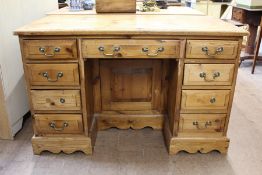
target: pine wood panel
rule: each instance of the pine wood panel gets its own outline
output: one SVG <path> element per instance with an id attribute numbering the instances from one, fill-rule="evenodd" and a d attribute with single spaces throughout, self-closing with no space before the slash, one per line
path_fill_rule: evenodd
<path id="1" fill-rule="evenodd" d="M 35 114 L 34 117 L 36 131 L 38 135 L 57 134 L 79 134 L 83 133 L 83 128 L 82 115 L 76 114 Z M 55 123 L 54 124 L 57 129 L 50 127 L 51 123 Z"/>
<path id="2" fill-rule="evenodd" d="M 92 79 L 92 72 L 91 74 L 92 68 L 91 63 L 87 61 L 85 63 L 83 59 L 80 59 L 79 66 L 80 64 L 81 82 L 81 96 L 82 104 L 83 108 L 82 108 L 85 133 L 86 136 L 90 136 L 92 134 L 90 128 L 92 124 L 92 121 L 94 117 L 93 115 L 94 113 L 94 107 L 93 100 L 94 102 L 93 95 L 93 89 L 92 84 L 93 86 Z"/>
<path id="3" fill-rule="evenodd" d="M 172 135 L 177 133 L 178 119 L 179 121 L 180 112 L 180 108 L 181 90 L 184 65 L 183 59 L 180 59 L 179 62 L 175 61 L 171 61 L 169 67 L 169 74 L 167 78 L 168 82 L 168 88 L 167 105 L 168 117 L 170 128 L 172 132 Z"/>
<path id="4" fill-rule="evenodd" d="M 203 136 L 206 137 L 210 137 L 223 136 L 223 130 L 224 132 L 226 114 L 181 114 L 180 116 L 179 127 L 179 131 L 178 136 L 183 137 L 199 137 Z"/>
<path id="5" fill-rule="evenodd" d="M 56 112 L 56 110 L 67 110 L 65 111 L 72 110 L 81 110 L 81 102 L 80 91 L 78 90 L 31 90 L 31 95 L 33 107 L 34 110 L 50 110 Z"/>
<path id="6" fill-rule="evenodd" d="M 29 76 L 29 80 L 31 85 L 62 85 L 60 86 L 69 85 L 79 85 L 79 78 L 78 65 L 76 64 L 26 64 L 26 66 Z M 62 77 L 58 77 L 59 73 L 62 73 L 63 75 Z M 44 73 L 47 73 L 48 77 L 44 77 Z M 50 78 L 50 80 L 47 79 Z"/>
<path id="7" fill-rule="evenodd" d="M 228 106 L 230 94 L 230 90 L 182 90 L 181 110 L 182 114 L 184 112 L 199 112 L 204 109 L 205 113 L 212 112 L 212 110 L 216 111 L 225 112 L 226 114 Z"/>
<path id="8" fill-rule="evenodd" d="M 95 40 L 82 40 L 83 56 L 85 58 L 135 58 L 140 58 L 138 59 L 145 58 L 169 58 L 171 59 L 180 58 L 180 41 L 178 40 L 136 40 L 130 39 L 132 40 L 122 39 L 123 40 L 117 39 L 101 39 L 97 40 L 93 39 Z M 105 51 L 100 51 L 98 47 L 103 47 Z M 148 48 L 148 52 L 144 52 L 142 49 L 144 48 Z M 114 52 L 114 48 L 119 48 L 120 50 Z M 159 51 L 159 52 L 156 50 L 163 48 L 163 51 Z M 110 54 L 108 56 L 104 55 L 106 54 Z"/>
<path id="9" fill-rule="evenodd" d="M 102 104 L 101 103 L 102 99 L 101 94 L 101 82 L 100 69 L 99 60 L 94 60 L 93 63 L 92 75 L 93 89 L 94 105 L 94 112 L 97 113 L 101 112 L 102 108 Z"/>
<path id="10" fill-rule="evenodd" d="M 103 111 L 102 113 L 96 114 L 96 116 L 98 123 L 98 130 L 102 130 L 114 127 L 121 129 L 130 129 L 128 128 L 137 129 L 141 129 L 145 127 L 151 127 L 154 129 L 162 129 L 164 120 L 164 115 L 160 113 L 157 111 Z"/>
<path id="11" fill-rule="evenodd" d="M 114 61 L 110 61 L 101 61 L 100 73 L 101 77 L 101 83 L 102 105 L 102 110 L 150 110 L 159 107 L 160 98 L 161 78 L 161 61 L 143 60 L 133 61 L 129 60 L 121 61 L 123 60 Z"/>
<path id="12" fill-rule="evenodd" d="M 238 49 L 238 41 L 209 40 L 189 40 L 187 41 L 186 54 L 186 58 L 196 58 L 223 59 L 234 59 L 237 57 Z M 219 48 L 223 48 L 224 49 L 220 52 L 216 52 L 217 48 L 218 50 Z M 206 47 L 209 50 L 206 52 L 202 50 Z"/>
<path id="13" fill-rule="evenodd" d="M 40 153 L 47 150 L 53 153 L 58 153 L 63 152 L 67 154 L 73 153 L 73 152 L 77 151 L 81 151 L 88 155 L 92 154 L 93 151 L 91 143 L 91 139 L 89 137 L 81 136 L 76 136 L 50 137 L 41 137 L 33 136 L 32 141 L 32 145 L 34 154 L 38 155 L 42 154 Z"/>
<path id="14" fill-rule="evenodd" d="M 129 13 L 135 13 L 136 11 L 136 0 L 126 0 L 122 1 L 116 0 L 96 0 L 96 12 L 99 13 L 124 13 L 122 12 Z"/>
<path id="15" fill-rule="evenodd" d="M 185 64 L 185 68 L 184 79 L 183 84 L 186 85 L 231 85 L 232 83 L 234 72 L 234 64 Z"/>
<path id="16" fill-rule="evenodd" d="M 66 40 L 23 40 L 23 46 L 24 58 L 26 59 L 35 60 L 39 59 L 40 60 L 47 60 L 66 59 L 76 59 L 77 57 L 77 51 L 76 40 L 72 39 L 68 39 Z M 40 51 L 41 48 L 45 50 L 42 52 Z M 56 48 L 60 49 L 58 50 L 60 51 L 55 51 Z"/>
<path id="17" fill-rule="evenodd" d="M 198 152 L 203 153 L 207 153 L 216 150 L 223 154 L 226 154 L 228 150 L 230 140 L 228 138 L 224 137 L 205 138 L 201 137 L 197 138 L 187 138 L 173 137 L 171 140 L 169 148 L 169 154 L 174 155 L 172 154 L 176 154 L 180 151 L 185 151 L 189 153 L 196 153 Z"/>
<path id="18" fill-rule="evenodd" d="M 188 37 L 192 36 L 202 38 L 203 36 L 212 37 L 226 37 L 243 36 L 249 34 L 246 30 L 232 25 L 221 20 L 208 16 L 180 15 L 168 15 L 154 14 L 150 15 L 128 14 L 121 15 L 117 14 L 101 14 L 97 15 L 66 15 L 66 18 L 63 18 L 59 15 L 50 15 L 35 21 L 16 30 L 14 34 L 30 36 L 46 36 L 44 37 L 53 36 L 78 36 L 80 35 L 100 37 L 107 37 L 104 35 L 111 36 L 131 36 L 138 35 L 151 36 L 153 39 L 153 36 L 184 36 Z"/>

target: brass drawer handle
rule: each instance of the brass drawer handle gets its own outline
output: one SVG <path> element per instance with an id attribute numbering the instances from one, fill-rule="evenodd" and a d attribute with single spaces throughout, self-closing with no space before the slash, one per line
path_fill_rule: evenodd
<path id="1" fill-rule="evenodd" d="M 150 52 L 148 48 L 147 47 L 143 47 L 145 48 L 142 48 L 142 52 L 145 52 L 147 56 L 152 57 L 158 56 L 160 52 L 163 52 L 164 51 L 164 47 L 159 47 L 155 52 L 151 53 Z"/>
<path id="2" fill-rule="evenodd" d="M 49 126 L 56 131 L 62 131 L 67 127 L 70 125 L 66 122 L 64 122 L 62 127 L 60 128 L 56 127 L 56 123 L 53 121 L 49 123 Z"/>
<path id="3" fill-rule="evenodd" d="M 205 55 L 212 57 L 217 56 L 215 55 L 223 54 L 221 53 L 225 50 L 224 49 L 223 47 L 218 47 L 215 52 L 216 53 L 211 54 L 210 52 L 209 54 L 209 50 L 208 47 L 203 47 L 202 50 L 203 53 L 204 51 Z"/>
<path id="4" fill-rule="evenodd" d="M 199 123 L 197 122 L 199 121 L 193 121 L 193 125 L 196 126 L 197 129 L 206 129 L 209 127 L 207 126 L 212 126 L 212 121 L 207 121 L 204 126 L 205 127 L 201 127 Z"/>
<path id="5" fill-rule="evenodd" d="M 49 77 L 48 72 L 42 72 L 44 73 L 40 73 L 43 77 L 48 78 L 46 79 L 50 82 L 57 82 L 59 79 L 60 78 L 64 77 L 63 76 L 63 72 L 58 72 L 55 80 L 53 80 Z"/>
<path id="6" fill-rule="evenodd" d="M 60 100 L 60 103 L 65 103 L 65 99 L 64 98 L 60 98 L 59 102 Z"/>
<path id="7" fill-rule="evenodd" d="M 204 78 L 204 80 L 208 82 L 213 81 L 215 81 L 216 78 L 220 77 L 221 73 L 220 75 L 220 72 L 214 72 L 212 78 L 213 79 L 208 79 L 207 77 L 207 73 L 203 72 L 202 71 L 199 75 L 200 78 Z"/>
<path id="8" fill-rule="evenodd" d="M 104 56 L 115 56 L 117 52 L 119 52 L 121 48 L 117 46 L 114 46 L 112 50 L 114 52 L 110 53 L 105 53 L 105 48 L 103 46 L 99 46 L 101 47 L 98 47 L 98 50 L 103 53 Z"/>
<path id="9" fill-rule="evenodd" d="M 212 104 L 216 102 L 216 98 L 215 97 L 211 97 L 210 102 L 211 104 L 212 102 Z"/>
<path id="10" fill-rule="evenodd" d="M 46 48 L 42 47 L 40 47 L 39 50 L 41 53 L 48 57 L 53 57 L 57 54 L 55 53 L 59 53 L 61 49 L 58 47 L 57 47 L 53 49 L 53 53 L 52 54 L 48 54 L 46 51 Z"/>

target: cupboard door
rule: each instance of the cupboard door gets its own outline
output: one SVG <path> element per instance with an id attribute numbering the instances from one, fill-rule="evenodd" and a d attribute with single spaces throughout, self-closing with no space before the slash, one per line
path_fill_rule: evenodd
<path id="1" fill-rule="evenodd" d="M 132 60 L 116 61 L 108 60 L 103 60 L 100 67 L 101 81 L 102 106 L 102 110 L 150 110 L 157 109 L 160 105 L 161 66 L 161 61 L 145 60 L 140 60 L 136 61 Z"/>

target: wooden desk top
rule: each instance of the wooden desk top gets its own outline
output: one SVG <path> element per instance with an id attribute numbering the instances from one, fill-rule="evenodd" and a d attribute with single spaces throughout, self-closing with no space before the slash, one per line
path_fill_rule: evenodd
<path id="1" fill-rule="evenodd" d="M 243 36 L 249 33 L 245 30 L 234 26 L 221 20 L 206 16 L 180 15 L 150 15 L 128 14 L 101 14 L 97 15 L 50 15 L 35 21 L 16 30 L 14 34 L 19 35 L 92 35 L 165 35 L 188 36 Z"/>

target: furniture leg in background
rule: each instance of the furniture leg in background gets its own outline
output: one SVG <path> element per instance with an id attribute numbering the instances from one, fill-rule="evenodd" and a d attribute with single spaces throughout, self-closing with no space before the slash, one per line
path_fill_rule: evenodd
<path id="1" fill-rule="evenodd" d="M 234 6 L 233 5 L 232 16 L 232 20 L 238 21 L 244 24 L 248 24 L 249 26 L 249 30 L 250 34 L 248 38 L 247 45 L 245 50 L 245 54 L 241 57 L 241 62 L 247 59 L 252 59 L 254 54 L 256 37 L 257 35 L 257 29 L 260 24 L 260 19 L 262 15 L 262 9 L 252 9 Z"/>
<path id="2" fill-rule="evenodd" d="M 254 57 L 252 58 L 254 58 L 253 62 L 252 69 L 251 73 L 254 74 L 255 66 L 256 66 L 256 62 L 258 59 L 259 51 L 261 42 L 262 30 L 261 31 L 262 25 L 262 17 L 261 19 L 259 30 L 259 32 L 257 36 L 256 46 L 255 51 Z"/>

